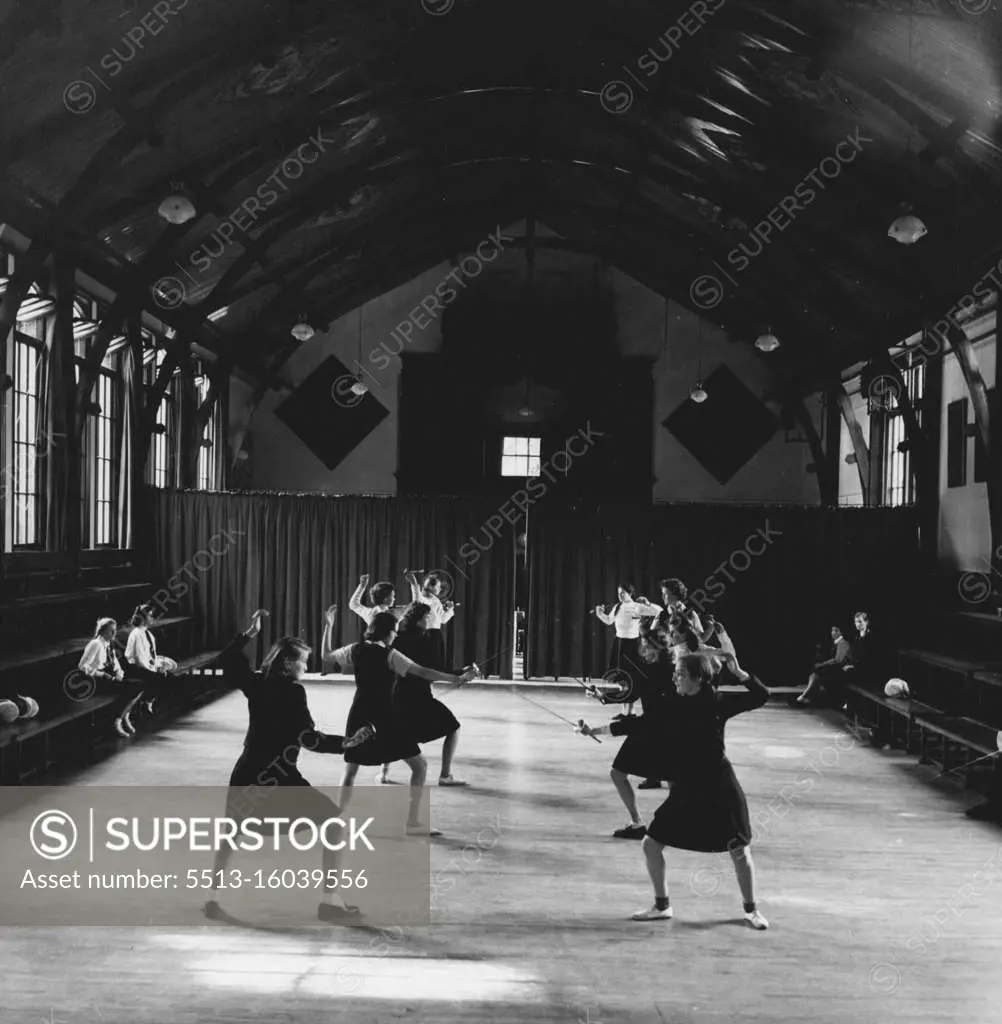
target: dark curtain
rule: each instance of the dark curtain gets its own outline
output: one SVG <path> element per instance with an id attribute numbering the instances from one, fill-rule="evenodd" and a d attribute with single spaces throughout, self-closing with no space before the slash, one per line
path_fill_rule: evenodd
<path id="1" fill-rule="evenodd" d="M 538 505 L 530 507 L 527 540 L 529 555 L 529 602 L 526 625 L 528 676 L 533 677 L 572 675 L 598 677 L 607 670 L 614 631 L 590 613 L 596 605 L 615 602 L 618 583 L 632 583 L 642 595 L 658 602 L 654 556 L 653 507 L 647 504 L 619 502 L 569 502 L 557 496 L 551 502 L 546 495 Z"/>
<path id="2" fill-rule="evenodd" d="M 848 630 L 853 610 L 866 608 L 887 636 L 900 632 L 923 586 L 918 576 L 918 521 L 913 509 L 808 508 L 688 505 L 580 505 L 570 510 L 542 503 L 529 530 L 530 598 L 528 620 L 528 672 L 537 678 L 557 674 L 600 675 L 606 666 L 614 631 L 587 613 L 596 603 L 614 600 L 617 577 L 632 583 L 658 604 L 657 579 L 668 575 L 683 579 L 699 606 L 726 624 L 748 669 L 776 676 L 790 671 L 799 676 L 832 624 Z"/>
<path id="3" fill-rule="evenodd" d="M 443 630 L 450 659 L 456 666 L 476 660 L 486 673 L 511 678 L 513 634 L 514 575 L 510 540 L 498 540 L 475 559 L 461 556 L 460 549 L 496 511 L 494 503 L 441 499 L 399 499 L 162 491 L 152 488 L 145 490 L 144 549 L 151 553 L 151 570 L 162 583 L 161 601 L 167 603 L 166 615 L 195 615 L 199 645 L 212 650 L 245 625 L 255 607 L 269 608 L 271 615 L 263 627 L 258 654 L 283 634 L 301 635 L 319 652 L 324 609 L 333 602 L 340 606 L 335 642 L 343 644 L 359 640 L 365 626 L 346 606 L 362 572 L 369 572 L 372 584 L 384 578 L 396 584 L 398 604 L 410 599 L 402 574 L 405 567 L 442 573 L 459 607 L 454 619 Z"/>

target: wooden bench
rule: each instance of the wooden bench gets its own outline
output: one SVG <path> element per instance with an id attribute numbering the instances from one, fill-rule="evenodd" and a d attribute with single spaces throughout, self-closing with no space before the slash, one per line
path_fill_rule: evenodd
<path id="1" fill-rule="evenodd" d="M 72 701 L 53 707 L 35 719 L 19 721 L 0 728 L 0 785 L 16 785 L 59 764 L 80 765 L 90 763 L 101 740 L 111 734 L 112 708 L 120 699 L 114 694 L 101 694 L 82 700 Z M 229 686 L 221 670 L 213 667 L 220 651 L 207 651 L 186 658 L 178 662 L 178 673 L 193 676 L 192 680 L 179 684 L 177 701 L 167 700 L 166 716 L 154 720 L 162 724 L 212 699 Z"/>
<path id="2" fill-rule="evenodd" d="M 0 654 L 0 672 L 9 672 L 15 669 L 46 662 L 70 655 L 81 655 L 88 642 L 92 639 L 92 635 L 59 640 L 48 644 L 11 653 Z M 154 622 L 151 628 L 155 631 L 167 631 L 179 625 L 191 622 L 190 616 L 164 617 Z M 131 627 L 121 627 L 115 639 L 120 648 L 124 648 Z"/>
<path id="3" fill-rule="evenodd" d="M 846 687 L 848 703 L 854 726 L 858 730 L 860 724 L 859 701 L 863 701 L 875 714 L 875 718 L 863 724 L 874 725 L 895 745 L 899 740 L 902 749 L 911 752 L 915 749 L 916 738 L 921 742 L 916 725 L 919 716 L 940 714 L 935 707 L 913 699 L 889 698 L 880 691 L 855 683 L 848 683 Z"/>
<path id="4" fill-rule="evenodd" d="M 923 736 L 922 761 L 940 764 L 947 771 L 965 764 L 980 755 L 998 753 L 997 730 L 981 722 L 963 717 L 959 718 L 933 713 L 919 715 L 916 720 Z M 969 782 L 972 773 L 968 771 L 966 775 Z"/>
<path id="5" fill-rule="evenodd" d="M 915 696 L 956 717 L 968 717 L 980 714 L 985 703 L 985 691 L 991 685 L 982 678 L 986 670 L 986 662 L 961 659 L 933 651 L 912 648 L 898 651 L 899 675 L 908 682 L 911 691 Z M 995 666 L 989 666 L 988 674 L 993 676 Z"/>
<path id="6" fill-rule="evenodd" d="M 126 621 L 134 607 L 155 591 L 151 583 L 127 583 L 113 586 L 97 586 L 61 593 L 32 595 L 0 603 L 0 647 L 9 649 L 26 635 L 47 636 L 65 636 L 92 630 L 97 619 L 106 615 L 117 618 L 121 622 Z"/>

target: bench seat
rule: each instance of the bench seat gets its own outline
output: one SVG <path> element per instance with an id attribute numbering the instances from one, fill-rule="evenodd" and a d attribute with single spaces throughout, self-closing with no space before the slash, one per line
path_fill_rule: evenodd
<path id="1" fill-rule="evenodd" d="M 92 636 L 86 636 L 67 639 L 10 654 L 0 654 L 0 672 L 5 672 L 24 667 L 58 659 L 68 655 L 81 654 Z M 178 616 L 162 618 L 154 622 L 151 628 L 155 631 L 167 629 L 191 621 L 190 617 Z M 130 626 L 119 629 L 117 640 L 123 647 L 130 631 Z"/>

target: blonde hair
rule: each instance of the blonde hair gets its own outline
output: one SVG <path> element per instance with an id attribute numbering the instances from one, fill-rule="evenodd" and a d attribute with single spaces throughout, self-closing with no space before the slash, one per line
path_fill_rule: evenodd
<path id="1" fill-rule="evenodd" d="M 117 626 L 117 622 L 113 618 L 107 617 L 102 617 L 97 620 L 94 637 L 99 637 L 102 632 L 107 626 L 112 625 Z"/>

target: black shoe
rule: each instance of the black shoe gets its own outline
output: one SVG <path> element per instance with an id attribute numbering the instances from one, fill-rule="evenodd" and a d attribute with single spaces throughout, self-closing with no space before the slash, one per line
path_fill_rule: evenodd
<path id="1" fill-rule="evenodd" d="M 614 838 L 641 840 L 647 835 L 647 828 L 643 825 L 630 825 L 621 829 L 617 830 L 612 834 Z"/>
<path id="2" fill-rule="evenodd" d="M 662 784 L 660 779 L 646 779 L 638 784 L 638 789 L 642 789 L 646 790 L 653 789 L 660 789 Z"/>
<path id="3" fill-rule="evenodd" d="M 222 916 L 222 911 L 218 902 L 214 900 L 205 902 L 203 908 L 203 912 L 206 917 L 211 920 L 219 920 Z"/>
<path id="4" fill-rule="evenodd" d="M 332 904 L 323 903 L 318 906 L 318 918 L 323 922 L 340 924 L 359 920 L 361 916 L 359 908 L 355 906 L 347 905 L 343 908 Z"/>
<path id="5" fill-rule="evenodd" d="M 996 823 L 1002 823 L 1002 807 L 990 802 L 987 802 L 978 806 L 968 809 L 965 813 L 968 818 L 979 821 L 986 821 Z"/>

